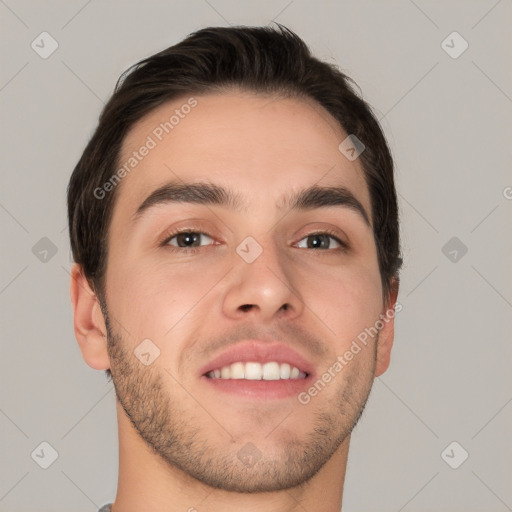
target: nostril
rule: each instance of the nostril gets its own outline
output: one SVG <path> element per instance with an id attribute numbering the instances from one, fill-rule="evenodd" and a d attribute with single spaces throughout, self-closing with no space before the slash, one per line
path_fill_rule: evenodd
<path id="1" fill-rule="evenodd" d="M 246 304 L 241 306 L 240 305 L 240 310 L 241 308 L 244 312 L 249 310 L 254 306 L 250 304 Z"/>

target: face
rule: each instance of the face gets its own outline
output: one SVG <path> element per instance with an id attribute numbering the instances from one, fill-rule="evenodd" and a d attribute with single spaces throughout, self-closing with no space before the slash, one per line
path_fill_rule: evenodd
<path id="1" fill-rule="evenodd" d="M 366 402 L 374 376 L 385 370 L 390 344 L 387 329 L 361 343 L 361 333 L 375 325 L 385 308 L 372 229 L 370 199 L 359 160 L 349 161 L 337 147 L 348 136 L 317 103 L 235 92 L 195 97 L 196 106 L 183 110 L 188 98 L 163 105 L 136 124 L 124 142 L 120 162 L 127 162 L 136 150 L 141 158 L 120 183 L 110 228 L 104 309 L 108 331 L 108 351 L 117 397 L 131 425 L 164 461 L 208 485 L 234 491 L 261 492 L 297 486 L 314 476 L 347 439 Z M 161 127 L 178 108 L 182 115 L 167 134 Z M 153 191 L 166 186 L 170 188 L 152 196 Z M 342 198 L 352 194 L 352 204 Z M 151 150 L 138 151 L 145 143 Z"/>

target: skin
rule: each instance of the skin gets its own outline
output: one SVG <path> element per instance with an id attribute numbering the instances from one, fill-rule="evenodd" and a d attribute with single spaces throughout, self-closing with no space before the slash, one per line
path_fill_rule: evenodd
<path id="1" fill-rule="evenodd" d="M 395 327 L 392 318 L 319 394 L 304 406 L 294 397 L 270 400 L 255 400 L 216 391 L 199 379 L 198 370 L 223 349 L 247 339 L 277 339 L 297 349 L 322 374 L 350 348 L 352 341 L 396 304 L 396 291 L 384 305 L 376 249 L 371 228 L 349 208 L 329 207 L 307 211 L 284 211 L 277 206 L 284 195 L 312 185 L 343 185 L 351 190 L 371 217 L 370 199 L 359 160 L 350 162 L 337 148 L 347 135 L 329 113 L 312 101 L 276 98 L 237 91 L 195 97 L 199 104 L 121 181 L 111 223 L 106 278 L 106 303 L 102 307 L 77 263 L 72 267 L 71 292 L 75 332 L 85 363 L 98 370 L 111 369 L 116 390 L 119 437 L 119 482 L 113 512 L 158 511 L 282 511 L 303 510 L 332 512 L 340 510 L 351 431 L 360 416 L 375 378 L 388 368 Z M 168 204 L 152 209 L 133 228 L 129 218 L 152 190 L 176 177 L 184 181 L 217 183 L 237 190 L 246 207 L 240 211 L 212 205 Z M 165 103 L 137 123 L 124 141 L 121 162 L 145 142 L 147 135 L 187 99 Z M 170 228 L 189 226 L 208 235 L 194 253 L 158 245 Z M 333 228 L 350 245 L 347 252 L 340 251 L 332 238 L 327 249 L 307 248 L 308 234 Z M 134 349 L 148 337 L 161 351 L 160 355 L 147 367 L 134 356 Z M 264 249 L 255 261 L 247 264 L 234 249 L 249 235 Z M 245 466 L 237 455 L 250 442 L 261 458 L 251 467 Z"/>

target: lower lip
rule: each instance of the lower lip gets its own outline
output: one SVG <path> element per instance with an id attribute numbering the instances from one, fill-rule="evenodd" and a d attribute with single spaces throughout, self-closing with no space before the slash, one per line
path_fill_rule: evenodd
<path id="1" fill-rule="evenodd" d="M 249 398 L 256 399 L 277 399 L 286 398 L 297 395 L 311 385 L 312 379 L 311 375 L 301 379 L 261 380 L 229 379 L 213 378 L 209 378 L 203 375 L 201 379 L 205 381 L 216 390 Z"/>

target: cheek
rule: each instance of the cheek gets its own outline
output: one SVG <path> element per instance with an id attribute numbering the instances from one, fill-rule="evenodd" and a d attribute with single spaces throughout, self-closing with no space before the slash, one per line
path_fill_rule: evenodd
<path id="1" fill-rule="evenodd" d="M 306 276 L 298 288 L 302 290 L 304 302 L 323 323 L 326 328 L 327 335 L 334 338 L 333 344 L 337 353 L 343 352 L 364 329 L 373 325 L 378 320 L 381 309 L 381 291 L 380 276 L 373 266 L 360 266 L 354 265 L 338 271 L 332 269 L 315 273 L 314 279 Z"/>
<path id="2" fill-rule="evenodd" d="M 226 272 L 211 266 L 207 269 L 196 266 L 187 270 L 184 265 L 173 265 L 163 261 L 146 261 L 141 264 L 130 264 L 126 261 L 111 272 L 108 277 L 108 293 L 109 307 L 118 320 L 134 340 L 150 338 L 159 346 L 168 345 L 168 339 L 175 339 L 191 321 L 200 321 L 199 311 L 201 310 L 200 304 L 206 293 L 213 288 Z"/>

